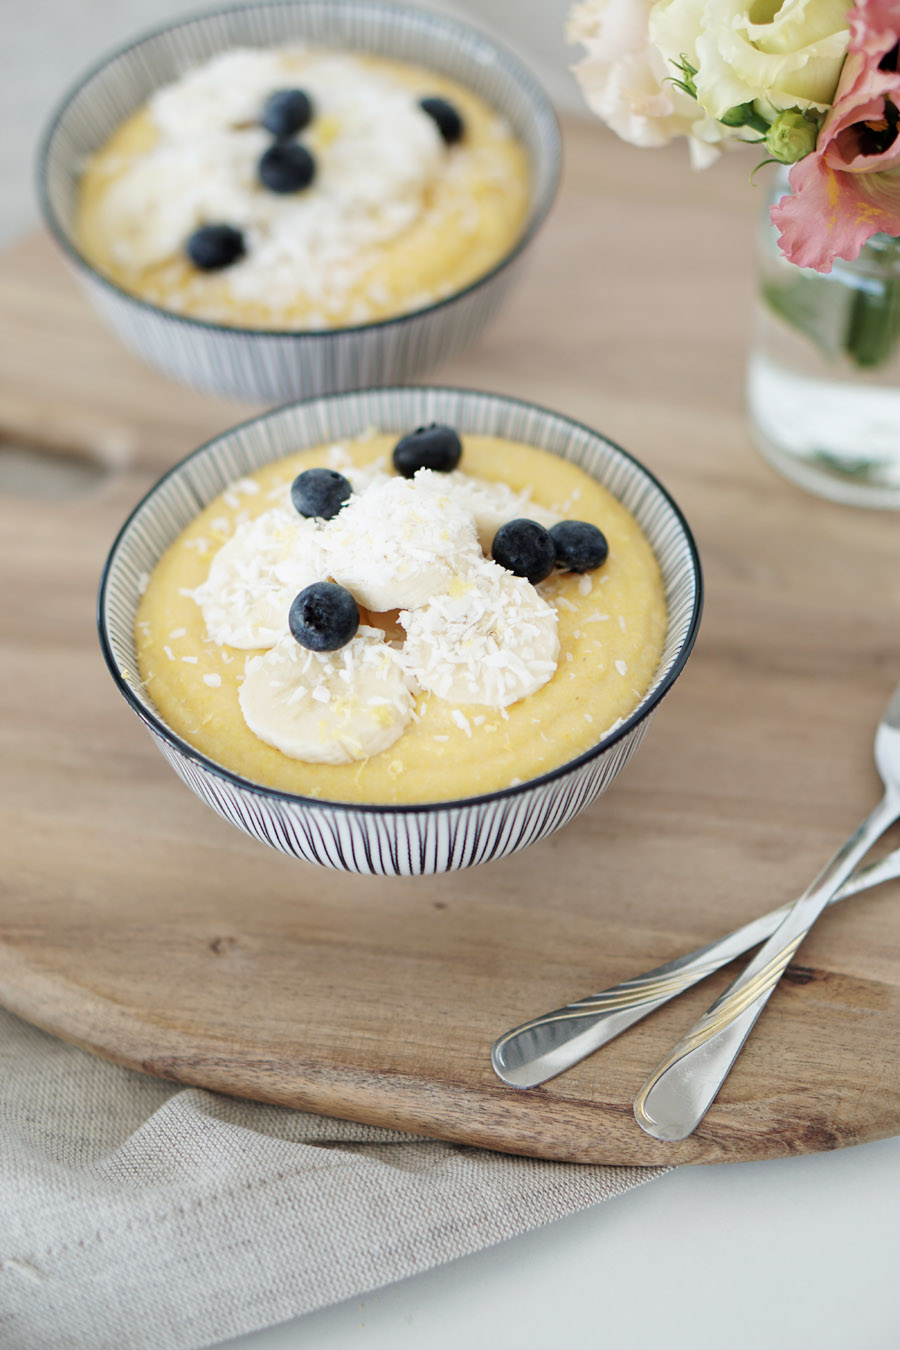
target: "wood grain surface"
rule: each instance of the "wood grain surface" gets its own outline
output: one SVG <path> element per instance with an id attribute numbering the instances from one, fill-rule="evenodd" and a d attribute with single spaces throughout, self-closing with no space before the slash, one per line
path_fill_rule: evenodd
<path id="1" fill-rule="evenodd" d="M 99 485 L 57 501 L 0 491 L 2 842 L 0 857 L 0 1000 L 23 1017 L 90 1050 L 176 1081 L 512 1152 L 577 1161 L 645 1164 L 739 1160 L 828 1149 L 900 1132 L 900 888 L 894 883 L 825 915 L 771 1001 L 722 1093 L 695 1136 L 677 1145 L 648 1139 L 632 1121 L 631 1100 L 648 1072 L 735 972 L 723 971 L 561 1078 L 525 1094 L 502 1086 L 489 1068 L 489 1044 L 509 1025 L 670 959 L 801 891 L 877 797 L 871 747 L 874 725 L 900 673 L 898 517 L 831 506 L 780 480 L 752 451 L 744 421 L 741 381 L 750 314 L 753 218 L 762 190 L 747 186 L 748 161 L 736 155 L 700 177 L 689 172 L 683 151 L 633 151 L 588 122 L 566 126 L 566 184 L 514 298 L 475 350 L 436 373 L 434 379 L 527 397 L 591 423 L 636 453 L 672 490 L 695 530 L 705 567 L 708 602 L 696 651 L 634 762 L 598 804 L 549 840 L 503 862 L 443 877 L 402 881 L 343 876 L 287 859 L 240 835 L 180 785 L 116 693 L 99 656 L 93 609 L 101 562 L 125 513 L 163 468 L 249 410 L 189 393 L 140 366 L 99 326 L 46 238 L 30 238 L 0 261 L 0 435 L 44 465 L 53 451 L 108 466 Z"/>

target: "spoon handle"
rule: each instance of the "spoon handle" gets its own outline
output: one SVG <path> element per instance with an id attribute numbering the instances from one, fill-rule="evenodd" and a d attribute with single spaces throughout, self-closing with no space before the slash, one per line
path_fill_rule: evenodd
<path id="1" fill-rule="evenodd" d="M 696 1128 L 708 1110 L 781 975 L 816 919 L 836 894 L 857 863 L 900 812 L 900 799 L 887 794 L 799 899 L 792 904 L 779 926 L 743 971 L 649 1077 L 634 1102 L 635 1119 L 644 1131 L 656 1138 L 669 1141 L 685 1139 Z"/>
<path id="2" fill-rule="evenodd" d="M 492 1049 L 492 1063 L 496 1074 L 507 1084 L 521 1088 L 535 1087 L 567 1070 L 667 1002 L 688 989 L 731 960 L 772 935 L 790 909 L 789 903 L 765 914 L 713 942 L 601 992 L 540 1015 L 513 1028 L 497 1039 Z M 835 903 L 882 883 L 900 877 L 900 847 L 880 860 L 854 872 L 830 903 Z"/>

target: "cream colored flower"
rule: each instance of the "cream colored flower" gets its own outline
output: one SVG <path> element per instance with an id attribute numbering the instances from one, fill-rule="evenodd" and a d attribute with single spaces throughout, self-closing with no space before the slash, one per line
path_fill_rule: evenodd
<path id="1" fill-rule="evenodd" d="M 755 102 L 758 111 L 770 120 L 780 111 L 793 108 L 826 111 L 833 100 L 849 42 L 848 0 L 655 0 L 649 19 L 649 38 L 673 68 L 685 55 L 697 71 L 695 82 L 699 104 L 714 119 L 738 105 Z"/>
<path id="2" fill-rule="evenodd" d="M 717 123 L 699 104 L 672 81 L 679 73 L 651 41 L 648 28 L 653 0 L 587 0 L 571 9 L 567 27 L 567 40 L 584 44 L 586 56 L 574 69 L 589 105 L 622 139 L 644 147 L 663 146 L 679 134 L 690 137 L 691 161 L 700 168 L 716 159 L 719 144 L 734 137 L 738 133 Z"/>

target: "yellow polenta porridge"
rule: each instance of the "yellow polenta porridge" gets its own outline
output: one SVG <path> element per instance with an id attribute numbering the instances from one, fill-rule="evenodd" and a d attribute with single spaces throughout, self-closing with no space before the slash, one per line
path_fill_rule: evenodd
<path id="1" fill-rule="evenodd" d="M 455 799 L 504 788 L 561 765 L 594 745 L 635 708 L 655 675 L 665 634 L 666 610 L 658 567 L 649 544 L 629 512 L 583 471 L 547 452 L 486 436 L 458 437 L 452 428 L 431 426 L 401 438 L 377 434 L 288 456 L 235 483 L 200 514 L 161 558 L 148 580 L 135 621 L 139 670 L 148 694 L 168 725 L 205 755 L 251 782 L 321 799 L 386 804 Z"/>
<path id="2" fill-rule="evenodd" d="M 434 72 L 373 56 L 294 46 L 269 49 L 235 49 L 221 54 L 159 90 L 88 161 L 81 180 L 74 234 L 87 261 L 124 290 L 173 312 L 227 325 L 296 330 L 363 324 L 422 307 L 456 292 L 482 275 L 507 253 L 522 230 L 529 204 L 528 156 L 504 119 L 475 93 Z"/>

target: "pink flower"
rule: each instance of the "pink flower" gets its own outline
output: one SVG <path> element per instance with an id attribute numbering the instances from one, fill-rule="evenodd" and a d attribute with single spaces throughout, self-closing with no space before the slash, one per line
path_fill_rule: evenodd
<path id="1" fill-rule="evenodd" d="M 849 16 L 851 35 L 833 106 L 827 115 L 818 136 L 816 150 L 796 163 L 789 174 L 792 192 L 771 209 L 771 221 L 780 231 L 780 247 L 790 262 L 827 273 L 836 257 L 854 260 L 867 240 L 879 232 L 900 236 L 900 75 L 897 50 L 900 37 L 900 0 L 857 0 Z"/>

